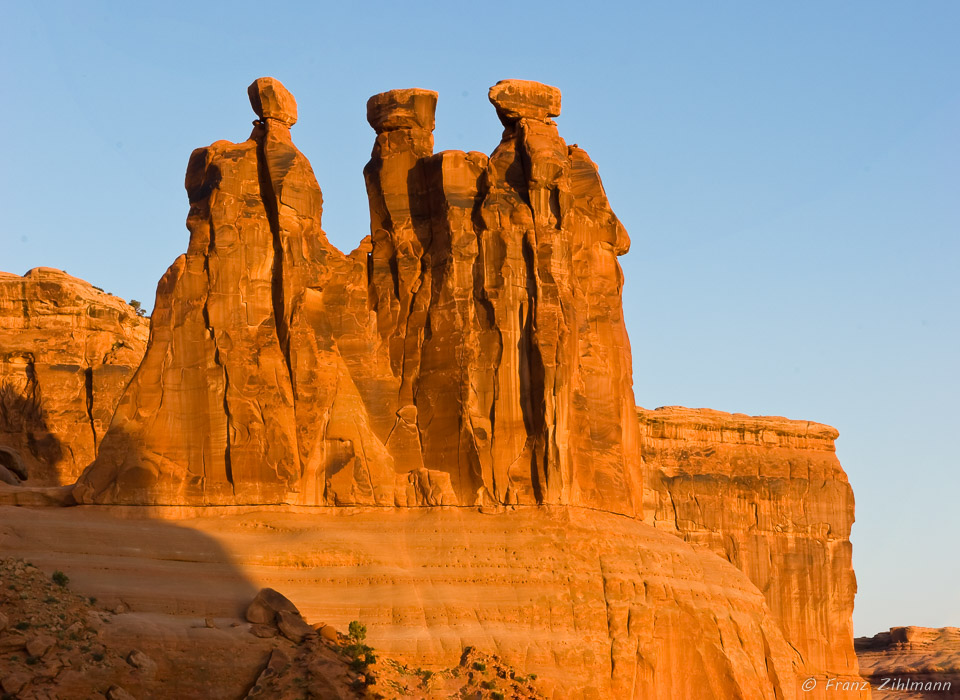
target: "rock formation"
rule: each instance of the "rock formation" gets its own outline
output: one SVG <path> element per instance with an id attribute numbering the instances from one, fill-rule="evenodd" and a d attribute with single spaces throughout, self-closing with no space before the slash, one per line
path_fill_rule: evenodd
<path id="1" fill-rule="evenodd" d="M 802 658 L 804 674 L 824 678 L 857 679 L 857 663 L 852 643 L 852 616 L 856 582 L 851 563 L 850 532 L 854 517 L 854 496 L 835 453 L 834 442 L 839 432 L 826 425 L 777 417 L 753 417 L 704 409 L 669 407 L 654 410 L 638 409 L 645 474 L 647 522 L 711 549 L 744 571 L 765 596 L 786 637 Z"/>
<path id="2" fill-rule="evenodd" d="M 270 538 L 256 546 L 250 533 L 211 531 L 248 571 L 310 568 L 296 599 L 299 609 L 341 623 L 361 609 L 379 646 L 413 663 L 455 665 L 465 640 L 482 640 L 514 664 L 546 670 L 550 697 L 797 697 L 803 677 L 858 680 L 850 617 L 856 585 L 849 558 L 853 495 L 833 449 L 836 430 L 819 424 L 677 408 L 635 409 L 629 348 L 622 312 L 622 274 L 616 258 L 628 251 L 629 237 L 609 206 L 595 164 L 559 136 L 560 92 L 546 85 L 515 80 L 496 84 L 488 94 L 505 129 L 494 153 L 432 152 L 436 93 L 421 89 L 393 90 L 370 98 L 366 115 L 377 136 L 365 173 L 372 233 L 349 255 L 331 246 L 321 227 L 322 195 L 309 163 L 291 141 L 297 103 L 277 80 L 262 77 L 248 88 L 257 119 L 247 142 L 220 141 L 192 153 L 187 170 L 189 246 L 159 282 L 148 347 L 101 440 L 95 430 L 97 455 L 71 493 L 82 504 L 152 505 L 151 514 L 217 510 L 217 527 L 266 528 Z M 293 638 L 315 639 L 303 619 L 281 620 Z M 352 505 L 399 507 L 396 511 L 323 507 Z M 408 506 L 474 506 L 470 509 L 412 509 Z M 64 544 L 69 561 L 85 541 Z M 175 562 L 197 545 L 186 543 L 176 548 Z M 200 518 L 183 529 L 217 528 Z M 283 591 L 300 574 L 282 574 Z"/>
<path id="3" fill-rule="evenodd" d="M 930 628 L 909 626 L 894 628 L 871 637 L 856 638 L 855 645 L 862 674 L 874 687 L 873 700 L 893 700 L 899 698 L 960 698 L 960 627 Z"/>
<path id="4" fill-rule="evenodd" d="M 38 267 L 21 276 L 0 271 L 0 482 L 17 483 L 23 479 L 36 486 L 72 483 L 93 459 L 110 423 L 115 408 L 145 349 L 149 323 L 125 302 L 59 270 Z"/>
<path id="5" fill-rule="evenodd" d="M 361 620 L 377 653 L 415 667 L 437 670 L 456 665 L 467 645 L 498 656 L 522 672 L 538 674 L 537 689 L 553 700 L 800 699 L 797 653 L 789 647 L 761 594 L 743 573 L 721 558 L 637 520 L 584 508 L 549 506 L 485 514 L 474 508 L 116 508 L 28 509 L 0 506 L 0 526 L 6 555 L 29 560 L 43 570 L 64 569 L 72 589 L 96 597 L 99 605 L 127 608 L 105 627 L 104 636 L 120 637 L 162 663 L 168 689 L 178 675 L 199 681 L 195 663 L 173 668 L 193 648 L 221 685 L 230 673 L 228 635 L 245 614 L 259 586 L 282 590 L 310 624 L 326 622 L 345 632 L 351 620 Z M 210 697 L 204 694 L 145 694 L 140 697 Z M 221 630 L 205 630 L 204 616 L 213 618 Z M 232 640 L 239 656 L 250 649 Z M 235 673 L 246 672 L 238 660 Z"/>
<path id="6" fill-rule="evenodd" d="M 276 81 L 265 77 L 250 86 L 251 103 L 260 118 L 246 143 L 220 142 L 192 154 L 187 173 L 190 245 L 159 283 L 152 336 L 142 367 L 123 397 L 94 467 L 82 478 L 75 495 L 84 502 L 178 504 L 375 504 L 379 505 L 578 504 L 634 515 L 640 512 L 641 486 L 629 347 L 621 311 L 622 276 L 616 257 L 628 251 L 629 239 L 606 200 L 596 168 L 582 149 L 564 144 L 551 117 L 560 113 L 559 90 L 527 81 L 503 81 L 489 95 L 506 129 L 491 158 L 478 153 L 431 152 L 436 94 L 425 90 L 396 90 L 370 98 L 367 117 L 378 135 L 365 174 L 370 201 L 372 235 L 348 256 L 331 246 L 321 228 L 322 195 L 309 164 L 292 143 L 289 129 L 297 120 L 295 99 Z"/>

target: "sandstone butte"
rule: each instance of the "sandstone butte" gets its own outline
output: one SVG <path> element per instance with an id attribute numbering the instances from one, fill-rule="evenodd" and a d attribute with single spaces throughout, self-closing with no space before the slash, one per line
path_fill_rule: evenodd
<path id="1" fill-rule="evenodd" d="M 220 141 L 192 153 L 187 170 L 189 246 L 160 280 L 144 358 L 124 391 L 94 459 L 71 491 L 83 508 L 46 512 L 0 507 L 4 547 L 51 569 L 67 560 L 78 587 L 127 600 L 136 615 L 210 614 L 234 615 L 260 585 L 286 592 L 311 622 L 363 619 L 377 648 L 408 663 L 454 666 L 466 644 L 495 650 L 516 667 L 541 674 L 540 691 L 555 698 L 828 698 L 799 688 L 807 677 L 859 680 L 850 622 L 856 585 L 849 557 L 854 497 L 834 451 L 835 429 L 814 423 L 678 408 L 636 409 L 629 344 L 622 315 L 622 273 L 616 258 L 629 249 L 629 238 L 606 198 L 596 167 L 582 149 L 565 143 L 557 131 L 560 91 L 522 80 L 501 81 L 489 91 L 504 134 L 493 154 L 432 150 L 436 93 L 419 89 L 393 90 L 370 98 L 366 115 L 377 136 L 365 171 L 372 231 L 349 256 L 330 245 L 321 227 L 322 195 L 308 161 L 292 144 L 297 102 L 277 80 L 262 77 L 248 89 L 257 120 L 245 143 Z M 193 579 L 206 575 L 212 584 L 199 591 Z M 236 684 L 250 679 L 223 666 Z M 828 697 L 870 697 L 866 690 Z"/>

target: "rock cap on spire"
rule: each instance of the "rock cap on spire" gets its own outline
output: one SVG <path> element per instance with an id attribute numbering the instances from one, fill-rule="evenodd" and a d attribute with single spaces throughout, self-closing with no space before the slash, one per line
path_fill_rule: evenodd
<path id="1" fill-rule="evenodd" d="M 416 88 L 390 90 L 370 97 L 367 103 L 367 119 L 371 126 L 379 133 L 386 131 L 415 128 L 433 131 L 435 127 L 435 116 L 438 94 L 434 91 Z"/>
<path id="2" fill-rule="evenodd" d="M 262 77 L 254 81 L 248 88 L 248 95 L 254 112 L 262 119 L 270 119 L 275 120 L 289 127 L 297 122 L 297 104 L 295 99 L 279 80 L 271 77 Z"/>
<path id="3" fill-rule="evenodd" d="M 561 109 L 561 93 L 558 88 L 534 81 L 511 79 L 500 81 L 489 90 L 488 96 L 490 101 L 496 108 L 498 116 L 505 125 L 510 125 L 521 119 L 532 119 L 545 121 L 552 117 L 559 116 Z"/>

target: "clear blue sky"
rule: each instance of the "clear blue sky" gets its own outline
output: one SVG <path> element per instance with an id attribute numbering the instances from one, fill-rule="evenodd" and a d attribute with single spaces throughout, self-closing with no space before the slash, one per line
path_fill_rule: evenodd
<path id="1" fill-rule="evenodd" d="M 675 404 L 816 420 L 839 427 L 838 452 L 856 491 L 855 564 L 860 584 L 855 621 L 857 634 L 871 634 L 892 625 L 960 625 L 960 521 L 958 268 L 960 263 L 960 2 L 666 2 L 635 3 L 305 3 L 301 4 L 162 2 L 147 10 L 138 3 L 4 3 L 3 74 L 0 269 L 21 273 L 34 266 L 54 266 L 152 308 L 156 280 L 187 244 L 184 171 L 191 149 L 220 139 L 245 140 L 251 128 L 245 86 L 263 74 L 280 78 L 300 101 L 294 140 L 312 162 L 325 196 L 324 227 L 333 242 L 348 251 L 369 231 L 362 171 L 374 139 L 363 115 L 366 97 L 386 89 L 417 86 L 439 91 L 437 149 L 493 150 L 501 130 L 485 91 L 500 78 L 518 77 L 552 83 L 564 91 L 561 135 L 587 149 L 600 168 L 610 199 L 634 241 L 623 262 L 627 281 L 624 302 L 634 351 L 636 400 L 646 407 Z"/>

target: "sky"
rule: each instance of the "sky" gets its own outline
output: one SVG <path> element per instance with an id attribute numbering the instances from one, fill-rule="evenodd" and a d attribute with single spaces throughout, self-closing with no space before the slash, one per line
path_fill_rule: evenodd
<path id="1" fill-rule="evenodd" d="M 585 148 L 598 165 L 611 203 L 632 237 L 632 250 L 621 261 L 626 279 L 624 305 L 633 351 L 636 398 L 641 406 L 678 405 L 813 420 L 839 428 L 838 453 L 856 493 L 857 521 L 851 534 L 859 589 L 854 617 L 856 635 L 873 634 L 894 625 L 960 626 L 960 460 L 956 446 L 960 416 L 960 130 L 960 4 L 952 0 L 773 3 L 769 2 L 335 3 L 4 3 L 0 64 L 4 88 L 0 180 L 0 270 L 22 273 L 36 266 L 57 267 L 152 309 L 157 280 L 187 244 L 184 174 L 190 151 L 218 140 L 243 141 L 252 127 L 246 86 L 259 76 L 275 76 L 294 93 L 300 108 L 293 140 L 312 163 L 324 194 L 324 230 L 341 250 L 351 251 L 370 230 L 362 171 L 375 137 L 364 118 L 367 97 L 392 88 L 421 87 L 439 91 L 435 148 L 492 151 L 502 132 L 486 91 L 499 79 L 524 77 L 562 89 L 561 136 Z"/>

